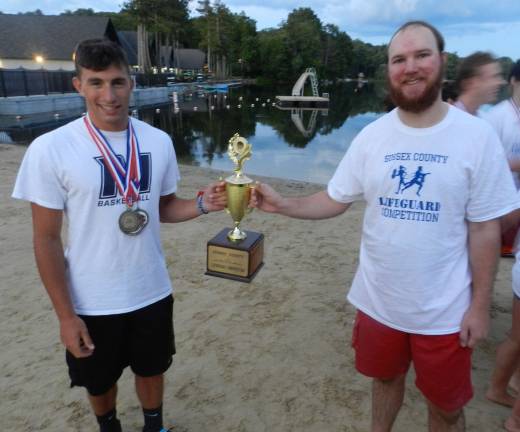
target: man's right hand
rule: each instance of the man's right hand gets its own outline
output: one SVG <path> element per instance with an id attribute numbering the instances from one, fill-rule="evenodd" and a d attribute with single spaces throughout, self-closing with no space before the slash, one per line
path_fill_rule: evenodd
<path id="1" fill-rule="evenodd" d="M 257 183 L 252 189 L 250 203 L 249 202 L 250 207 L 257 208 L 263 211 L 270 213 L 279 213 L 283 202 L 283 197 L 271 187 L 269 185 L 262 183 Z"/>
<path id="2" fill-rule="evenodd" d="M 90 336 L 87 328 L 83 320 L 79 316 L 75 316 L 69 319 L 60 320 L 60 325 L 61 341 L 68 351 L 76 358 L 83 358 L 88 357 L 93 354 L 95 348 Z"/>

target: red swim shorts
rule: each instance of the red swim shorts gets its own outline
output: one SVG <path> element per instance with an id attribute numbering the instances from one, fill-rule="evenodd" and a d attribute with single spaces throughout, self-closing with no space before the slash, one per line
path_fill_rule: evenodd
<path id="1" fill-rule="evenodd" d="M 356 352 L 356 369 L 361 373 L 369 377 L 381 379 L 390 379 L 402 374 L 406 374 L 412 361 L 416 374 L 416 385 L 426 398 L 435 406 L 446 411 L 455 411 L 462 408 L 473 396 L 473 390 L 471 382 L 471 349 L 460 346 L 459 333 L 443 335 L 422 335 L 403 332 L 384 325 L 358 310 L 353 331 L 352 345 Z"/>

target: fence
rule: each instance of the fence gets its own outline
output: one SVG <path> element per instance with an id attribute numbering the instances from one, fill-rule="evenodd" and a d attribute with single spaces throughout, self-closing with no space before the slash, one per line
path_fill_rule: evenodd
<path id="1" fill-rule="evenodd" d="M 73 72 L 63 71 L 30 70 L 22 69 L 10 70 L 8 69 L 0 69 L 0 97 L 39 95 L 53 93 L 64 93 L 73 92 L 72 82 Z"/>
<path id="2" fill-rule="evenodd" d="M 0 69 L 0 97 L 42 95 L 46 95 L 52 93 L 69 93 L 75 91 L 72 85 L 72 79 L 75 73 L 70 71 L 27 70 L 22 68 L 18 69 Z M 159 87 L 166 86 L 168 74 L 134 74 L 136 87 Z"/>

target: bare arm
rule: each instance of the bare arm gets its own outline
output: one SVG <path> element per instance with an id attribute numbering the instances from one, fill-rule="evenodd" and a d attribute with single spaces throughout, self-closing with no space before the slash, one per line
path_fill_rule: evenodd
<path id="1" fill-rule="evenodd" d="M 516 172 L 520 172 L 520 159 L 509 159 L 508 161 L 511 171 Z"/>
<path id="2" fill-rule="evenodd" d="M 478 341 L 486 337 L 489 327 L 489 313 L 493 284 L 496 271 L 500 248 L 500 235 L 501 231 L 499 218 L 487 222 L 468 222 L 469 236 L 469 258 L 472 277 L 472 297 L 470 307 L 466 312 L 462 321 L 460 337 L 462 346 L 473 348 Z"/>
<path id="3" fill-rule="evenodd" d="M 520 209 L 517 209 L 500 218 L 501 224 L 502 233 L 504 233 L 514 228 L 518 228 L 520 221 Z"/>
<path id="4" fill-rule="evenodd" d="M 201 212 L 198 208 L 196 199 L 183 199 L 179 198 L 174 194 L 170 194 L 161 197 L 159 205 L 160 220 L 163 222 L 173 223 L 186 221 L 194 218 L 200 216 Z M 226 204 L 225 182 L 219 182 L 208 185 L 204 190 L 204 194 L 202 198 L 203 202 L 203 207 L 209 212 L 223 210 Z"/>
<path id="5" fill-rule="evenodd" d="M 266 184 L 258 184 L 253 190 L 251 200 L 251 206 L 270 213 L 276 213 L 295 218 L 304 219 L 324 219 L 333 217 L 343 213 L 350 207 L 351 203 L 340 203 L 330 198 L 326 191 L 321 191 L 309 196 L 293 198 L 289 198 L 283 197 Z"/>
<path id="6" fill-rule="evenodd" d="M 33 223 L 33 243 L 36 260 L 41 279 L 51 300 L 60 324 L 61 339 L 66 348 L 76 357 L 86 357 L 92 354 L 94 347 L 84 323 L 76 314 L 72 306 L 65 275 L 65 260 L 61 238 L 62 216 L 62 211 L 46 208 L 33 203 L 31 204 Z"/>

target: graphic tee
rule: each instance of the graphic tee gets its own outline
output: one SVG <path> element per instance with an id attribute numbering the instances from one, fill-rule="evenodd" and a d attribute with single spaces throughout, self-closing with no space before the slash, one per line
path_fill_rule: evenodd
<path id="1" fill-rule="evenodd" d="M 29 146 L 20 168 L 12 197 L 26 200 L 47 208 L 64 211 L 67 230 L 65 254 L 66 260 L 66 273 L 71 297 L 76 313 L 86 315 L 103 315 L 123 313 L 142 308 L 169 295 L 172 290 L 159 239 L 159 201 L 161 196 L 175 193 L 180 176 L 172 142 L 167 134 L 136 119 L 131 119 L 140 146 L 141 173 L 139 206 L 149 214 L 149 223 L 138 236 L 129 236 L 120 231 L 118 221 L 121 214 L 127 207 L 103 162 L 102 157 L 87 130 L 82 118 L 39 137 Z M 120 160 L 125 162 L 127 141 L 126 131 L 118 132 L 108 132 L 102 131 Z"/>
<path id="2" fill-rule="evenodd" d="M 468 221 L 481 222 L 499 217 L 520 206 L 504 153 L 495 133 L 487 123 L 451 106 L 444 119 L 431 128 L 411 128 L 401 123 L 396 109 L 364 128 L 354 140 L 328 185 L 328 194 L 334 200 L 345 203 L 361 200 L 366 201 L 359 265 L 347 298 L 356 307 L 381 323 L 404 332 L 424 334 L 447 334 L 459 331 L 462 318 L 471 301 L 471 280 L 468 251 Z"/>

